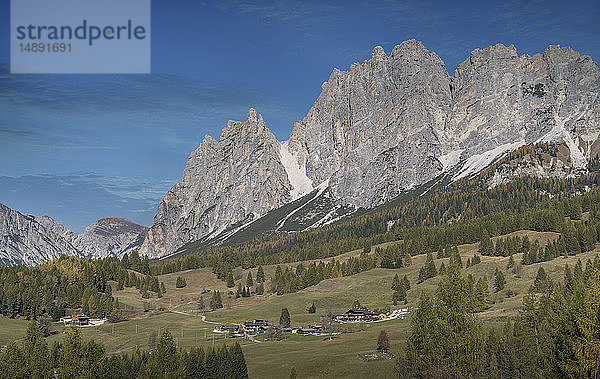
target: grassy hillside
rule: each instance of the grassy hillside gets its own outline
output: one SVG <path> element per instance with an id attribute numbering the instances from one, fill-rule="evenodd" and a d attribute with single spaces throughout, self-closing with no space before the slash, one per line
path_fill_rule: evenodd
<path id="1" fill-rule="evenodd" d="M 439 276 L 417 285 L 418 271 L 425 261 L 425 254 L 413 257 L 413 266 L 399 269 L 375 269 L 350 276 L 326 280 L 298 292 L 280 296 L 268 295 L 237 299 L 224 296 L 225 309 L 206 313 L 206 323 L 197 313 L 197 301 L 202 296 L 208 301 L 210 295 L 201 293 L 209 289 L 226 293 L 227 287 L 207 268 L 160 276 L 168 291 L 162 299 L 148 299 L 148 303 L 153 310 L 144 313 L 144 303 L 135 289 L 113 291 L 120 303 L 137 312 L 129 321 L 83 329 L 83 337 L 103 341 L 108 352 L 132 352 L 136 347 L 147 348 L 150 334 L 169 328 L 180 346 L 187 347 L 196 345 L 209 346 L 223 341 L 223 336 L 211 333 L 214 326 L 211 322 L 228 323 L 257 318 L 277 323 L 282 308 L 288 308 L 293 326 L 319 322 L 319 316 L 329 311 L 342 312 L 348 309 L 355 300 L 371 308 L 391 307 L 391 281 L 396 273 L 400 276 L 407 275 L 412 286 L 408 294 L 408 305 L 415 305 L 422 290 L 435 291 Z M 363 362 L 356 354 L 374 349 L 380 329 L 388 330 L 393 350 L 397 350 L 403 342 L 410 325 L 409 319 L 359 326 L 355 325 L 344 328 L 346 332 L 334 338 L 292 336 L 287 341 L 256 343 L 244 341 L 243 346 L 251 377 L 288 377 L 292 366 L 296 367 L 299 377 L 363 377 L 376 373 L 381 377 L 391 377 L 394 367 L 394 361 Z M 524 295 L 535 278 L 539 266 L 543 266 L 553 280 L 562 281 L 565 263 L 574 266 L 579 258 L 583 263 L 600 252 L 600 247 L 592 252 L 531 265 L 523 266 L 518 276 L 506 270 L 508 258 L 483 256 L 481 263 L 462 271 L 466 274 L 471 273 L 475 279 L 486 275 L 490 289 L 490 298 L 493 303 L 489 309 L 479 314 L 480 319 L 492 324 L 517 313 Z M 0 343 L 6 343 L 12 335 L 21 336 L 27 321 L 2 318 L 0 324 L 5 332 L 0 335 Z M 509 235 L 527 235 L 531 241 L 538 239 L 543 246 L 549 240 L 557 238 L 557 234 L 520 231 Z M 506 289 L 495 294 L 492 286 L 495 269 L 500 268 L 506 275 Z M 459 252 L 464 263 L 477 251 L 478 244 L 459 245 Z M 186 288 L 175 289 L 176 276 L 183 276 L 187 282 Z M 315 302 L 317 314 L 309 314 L 304 311 L 307 302 Z M 55 325 L 59 333 L 49 337 L 49 342 L 63 338 L 62 327 Z M 359 249 L 335 258 L 342 260 L 361 254 Z M 267 280 L 274 275 L 275 266 L 264 266 Z M 437 267 L 443 262 L 447 265 L 449 258 L 434 260 Z M 238 272 L 245 281 L 248 270 Z M 514 257 L 518 265 L 522 257 L 518 254 Z M 251 269 L 254 277 L 257 269 Z"/>

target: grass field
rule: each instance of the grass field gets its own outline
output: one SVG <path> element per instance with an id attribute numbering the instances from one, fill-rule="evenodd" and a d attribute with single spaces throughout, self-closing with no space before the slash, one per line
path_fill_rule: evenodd
<path id="1" fill-rule="evenodd" d="M 146 348 L 150 333 L 169 329 L 182 347 L 198 345 L 208 346 L 226 341 L 222 336 L 211 332 L 215 325 L 208 322 L 230 323 L 254 319 L 266 319 L 277 325 L 281 309 L 285 307 L 290 311 L 293 326 L 319 322 L 319 316 L 329 312 L 342 312 L 348 309 L 356 299 L 369 308 L 382 308 L 391 306 L 391 280 L 396 273 L 401 277 L 406 274 L 412 284 L 408 295 L 408 305 L 415 305 L 422 290 L 434 291 L 440 278 L 432 278 L 417 286 L 418 271 L 425 261 L 425 254 L 413 257 L 413 266 L 400 269 L 374 269 L 351 276 L 325 280 L 317 285 L 292 294 L 256 296 L 238 299 L 223 297 L 227 309 L 205 313 L 207 322 L 203 322 L 197 311 L 197 301 L 203 295 L 206 303 L 210 297 L 202 291 L 209 289 L 226 293 L 227 287 L 207 268 L 160 276 L 168 291 L 162 299 L 149 299 L 154 311 L 143 312 L 144 303 L 135 288 L 113 292 L 121 304 L 137 311 L 136 315 L 128 321 L 83 329 L 83 336 L 104 342 L 107 352 L 131 352 L 137 347 Z M 386 377 L 393 375 L 394 360 L 370 362 L 359 360 L 358 354 L 375 348 L 378 332 L 383 329 L 388 330 L 393 350 L 398 349 L 410 327 L 410 321 L 406 319 L 352 327 L 334 338 L 294 336 L 285 341 L 256 343 L 241 339 L 251 377 L 289 377 L 290 368 L 295 366 L 299 377 L 358 377 L 371 376 Z M 507 270 L 508 257 L 482 257 L 482 263 L 464 270 L 476 279 L 486 275 L 490 289 L 491 307 L 478 315 L 485 321 L 493 324 L 517 313 L 524 295 L 535 278 L 539 265 L 543 266 L 553 280 L 562 282 L 565 263 L 573 266 L 580 258 L 584 264 L 588 258 L 593 258 L 600 250 L 592 252 L 522 267 L 518 276 Z M 22 336 L 27 321 L 20 320 L 0 319 L 0 343 L 5 343 L 13 336 Z M 538 239 L 542 245 L 558 236 L 554 233 L 543 233 L 521 231 L 510 234 L 528 235 L 531 241 Z M 504 271 L 506 276 L 506 288 L 496 294 L 493 289 L 493 276 L 497 267 Z M 477 250 L 478 244 L 458 246 L 464 264 Z M 185 288 L 175 289 L 176 276 L 183 276 L 188 284 Z M 318 309 L 316 314 L 305 313 L 305 304 L 313 301 Z M 59 333 L 49 337 L 49 341 L 61 339 L 63 327 L 55 326 Z M 335 258 L 339 260 L 358 255 L 362 251 L 357 250 Z M 275 266 L 264 267 L 267 278 L 274 275 Z M 437 267 L 443 262 L 448 265 L 448 258 L 435 261 Z M 179 311 L 185 314 L 157 310 L 160 308 Z M 248 271 L 243 271 L 242 276 L 244 281 Z M 517 264 L 522 257 L 516 255 Z M 509 291 L 515 295 L 507 297 Z"/>

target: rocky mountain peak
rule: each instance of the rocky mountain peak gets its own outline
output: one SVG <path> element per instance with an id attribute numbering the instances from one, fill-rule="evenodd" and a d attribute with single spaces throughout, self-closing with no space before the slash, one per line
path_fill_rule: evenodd
<path id="1" fill-rule="evenodd" d="M 74 244 L 79 250 L 82 255 L 92 258 L 111 256 L 121 257 L 124 253 L 129 253 L 139 248 L 145 238 L 149 228 L 134 223 L 128 220 L 121 218 L 104 218 L 94 222 L 85 229 L 76 239 Z"/>
<path id="2" fill-rule="evenodd" d="M 254 108 L 250 108 L 247 115 L 247 122 L 250 123 L 258 123 L 259 121 L 258 115 L 256 110 Z M 262 116 L 261 117 L 262 119 Z"/>
<path id="3" fill-rule="evenodd" d="M 107 237 L 121 234 L 132 233 L 145 233 L 148 228 L 134 223 L 124 218 L 104 218 L 96 221 L 90 225 L 84 230 L 83 234 L 92 233 Z"/>
<path id="4" fill-rule="evenodd" d="M 394 47 L 390 55 L 391 58 L 395 58 L 403 56 L 414 55 L 412 56 L 423 55 L 428 55 L 432 53 L 420 42 L 414 39 L 410 39 L 402 42 Z"/>
<path id="5" fill-rule="evenodd" d="M 44 263 L 64 255 L 73 255 L 88 258 L 104 258 L 108 256 L 115 256 L 120 257 L 124 254 L 138 249 L 145 238 L 148 228 L 144 227 L 122 218 L 108 218 L 97 220 L 85 229 L 81 234 L 77 234 L 48 216 L 37 216 L 25 215 L 0 204 L 0 262 L 6 264 L 21 264 L 32 265 Z"/>
<path id="6" fill-rule="evenodd" d="M 387 60 L 388 57 L 385 52 L 382 46 L 377 46 L 373 49 L 372 56 L 372 60 L 375 61 L 380 61 Z"/>
<path id="7" fill-rule="evenodd" d="M 153 225 L 139 252 L 152 256 L 160 256 L 174 251 L 186 242 L 221 233 L 230 225 L 243 225 L 256 219 L 275 207 L 281 206 L 292 199 L 293 186 L 281 158 L 281 146 L 256 110 L 251 108 L 248 113 L 246 121 L 229 121 L 224 129 L 218 141 L 214 140 L 207 145 L 205 141 L 191 154 L 184 170 L 182 181 L 175 184 L 160 204 Z"/>
<path id="8" fill-rule="evenodd" d="M 71 242 L 68 235 L 63 237 L 62 233 L 69 230 L 48 217 L 43 218 L 39 223 L 34 216 L 26 215 L 0 204 L 0 264 L 21 264 L 32 265 L 44 263 L 57 258 L 64 254 L 74 255 L 78 253 L 77 249 Z"/>
<path id="9" fill-rule="evenodd" d="M 570 47 L 566 46 L 554 45 L 549 45 L 546 49 L 542 55 L 546 57 L 556 63 L 567 63 L 571 61 L 579 59 L 581 57 L 580 53 L 575 51 Z"/>
<path id="10" fill-rule="evenodd" d="M 596 64 L 569 48 L 550 46 L 543 54 L 519 56 L 515 47 L 501 44 L 474 50 L 450 77 L 443 61 L 420 42 L 412 39 L 395 46 L 388 57 L 381 45 L 375 47 L 368 61 L 352 64 L 348 70 L 333 69 L 319 96 L 304 118 L 294 124 L 289 141 L 278 142 L 256 110 L 250 109 L 245 121 L 230 121 L 218 141 L 205 139 L 199 148 L 191 154 L 181 182 L 176 184 L 161 202 L 155 220 L 140 252 L 154 256 L 170 254 L 186 242 L 225 235 L 264 214 L 314 190 L 328 194 L 333 202 L 349 209 L 353 207 L 374 207 L 449 170 L 456 170 L 454 180 L 478 172 L 498 157 L 525 144 L 547 141 L 566 143 L 576 170 L 565 169 L 560 172 L 574 173 L 584 169 L 588 158 L 599 152 L 600 72 Z"/>

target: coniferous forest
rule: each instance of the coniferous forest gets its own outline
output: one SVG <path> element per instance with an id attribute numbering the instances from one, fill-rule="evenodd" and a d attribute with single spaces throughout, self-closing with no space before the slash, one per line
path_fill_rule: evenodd
<path id="1" fill-rule="evenodd" d="M 138 350 L 133 354 L 116 354 L 107 356 L 103 345 L 92 340 L 84 342 L 81 337 L 81 330 L 77 327 L 71 327 L 62 343 L 56 343 L 49 347 L 37 322 L 33 320 L 29 324 L 21 346 L 13 341 L 6 346 L 0 355 L 0 378 L 49 378 L 53 377 L 66 378 L 183 378 L 249 378 L 244 355 L 238 342 L 229 346 L 225 345 L 205 350 L 201 347 L 188 350 L 178 350 L 175 340 L 168 330 L 164 331 L 158 340 L 153 350 Z"/>
<path id="2" fill-rule="evenodd" d="M 480 377 L 489 378 L 597 378 L 600 373 L 600 258 L 596 257 L 595 261 L 589 261 L 584 270 L 579 263 L 576 268 L 566 267 L 563 281 L 555 283 L 539 272 L 535 282 L 524 299 L 518 316 L 496 327 L 484 325 L 474 314 L 482 304 L 477 291 L 470 290 L 469 279 L 462 274 L 459 264 L 451 263 L 434 293 L 422 292 L 417 309 L 411 320 L 411 330 L 397 357 L 397 370 L 399 377 L 406 378 Z"/>

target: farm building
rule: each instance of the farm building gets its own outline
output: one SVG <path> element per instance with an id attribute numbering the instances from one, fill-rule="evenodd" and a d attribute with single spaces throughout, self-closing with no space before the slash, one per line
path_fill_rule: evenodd
<path id="1" fill-rule="evenodd" d="M 349 310 L 342 315 L 337 315 L 336 320 L 340 322 L 368 322 L 380 320 L 385 318 L 387 316 L 383 313 L 379 312 L 371 311 L 365 308 L 354 308 Z"/>

